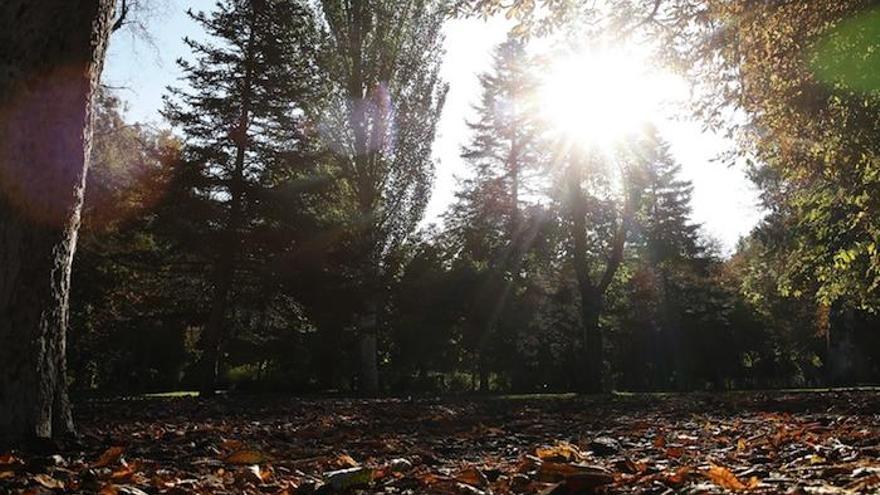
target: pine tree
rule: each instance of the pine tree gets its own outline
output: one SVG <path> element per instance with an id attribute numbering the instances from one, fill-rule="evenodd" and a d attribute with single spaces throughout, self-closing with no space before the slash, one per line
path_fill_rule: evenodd
<path id="1" fill-rule="evenodd" d="M 189 89 L 172 89 L 163 115 L 183 131 L 186 139 L 184 158 L 191 170 L 191 200 L 206 217 L 196 223 L 202 231 L 201 245 L 213 265 L 213 293 L 202 337 L 204 378 L 202 391 L 211 392 L 215 386 L 224 342 L 228 337 L 230 315 L 238 300 L 232 293 L 243 288 L 242 277 L 246 272 L 253 273 L 255 260 L 250 237 L 260 221 L 254 213 L 260 202 L 265 177 L 280 166 L 295 166 L 302 163 L 307 141 L 303 123 L 315 88 L 319 88 L 313 51 L 318 43 L 313 15 L 305 3 L 294 0 L 222 0 L 211 13 L 190 11 L 190 16 L 205 29 L 214 41 L 203 42 L 187 39 L 187 44 L 196 57 L 196 62 L 179 61 Z"/>
<path id="2" fill-rule="evenodd" d="M 496 48 L 492 72 L 481 75 L 482 97 L 476 109 L 478 119 L 467 124 L 472 136 L 469 144 L 464 147 L 461 155 L 472 170 L 472 176 L 463 181 L 463 188 L 457 195 L 458 199 L 444 219 L 455 240 L 457 255 L 485 268 L 485 280 L 477 296 L 483 303 L 475 307 L 488 312 L 477 316 L 477 350 L 479 361 L 481 390 L 488 391 L 488 350 L 499 319 L 504 311 L 514 280 L 519 278 L 523 257 L 530 241 L 528 230 L 523 218 L 523 191 L 527 184 L 526 173 L 540 167 L 543 152 L 537 125 L 534 98 L 538 82 L 531 69 L 524 40 L 512 36 Z"/>
<path id="3" fill-rule="evenodd" d="M 330 41 L 322 55 L 323 66 L 332 84 L 332 98 L 325 110 L 324 136 L 334 154 L 343 193 L 338 207 L 346 212 L 346 226 L 352 237 L 352 253 L 349 270 L 363 302 L 355 320 L 361 344 L 361 390 L 370 396 L 379 392 L 377 340 L 384 311 L 388 285 L 393 277 L 389 256 L 405 242 L 415 230 L 428 201 L 433 177 L 432 144 L 447 88 L 438 78 L 442 49 L 441 28 L 447 12 L 443 1 L 401 2 L 388 0 L 324 0 L 320 2 Z"/>
<path id="4" fill-rule="evenodd" d="M 633 175 L 633 183 L 640 191 L 640 201 L 634 215 L 631 236 L 631 244 L 637 257 L 633 275 L 628 285 L 631 297 L 640 302 L 632 307 L 626 326 L 633 334 L 630 341 L 631 352 L 643 356 L 634 364 L 641 369 L 631 385 L 642 388 L 651 386 L 668 387 L 672 374 L 682 375 L 683 366 L 681 360 L 683 340 L 681 313 L 685 308 L 684 293 L 700 279 L 700 283 L 706 282 L 705 273 L 700 274 L 698 268 L 704 254 L 699 235 L 699 226 L 691 221 L 691 207 L 692 183 L 680 178 L 682 168 L 672 157 L 668 145 L 653 126 L 646 126 L 632 151 L 639 156 L 639 164 Z"/>
<path id="5" fill-rule="evenodd" d="M 691 202 L 693 186 L 689 181 L 681 179 L 681 165 L 677 163 L 671 155 L 668 144 L 659 136 L 656 129 L 652 126 L 647 128 L 636 148 L 642 162 L 637 180 L 642 190 L 640 207 L 636 214 L 635 237 L 640 237 L 645 249 L 647 262 L 656 267 L 684 259 L 692 258 L 701 253 L 698 231 L 700 227 L 691 221 Z"/>

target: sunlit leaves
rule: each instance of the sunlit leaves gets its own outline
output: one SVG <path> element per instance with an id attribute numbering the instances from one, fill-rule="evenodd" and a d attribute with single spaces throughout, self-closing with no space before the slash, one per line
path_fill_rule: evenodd
<path id="1" fill-rule="evenodd" d="M 833 87 L 843 87 L 865 92 L 880 91 L 880 8 L 874 8 L 841 21 L 820 38 L 813 54 L 811 65 L 820 79 Z"/>

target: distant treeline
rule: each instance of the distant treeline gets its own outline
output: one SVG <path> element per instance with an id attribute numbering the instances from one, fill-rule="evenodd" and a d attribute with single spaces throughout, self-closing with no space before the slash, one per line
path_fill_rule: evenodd
<path id="1" fill-rule="evenodd" d="M 73 389 L 118 393 L 183 389 L 386 392 L 684 390 L 863 384 L 880 380 L 880 341 L 877 291 L 880 200 L 880 85 L 852 79 L 834 50 L 859 50 L 880 42 L 856 28 L 862 2 L 842 2 L 834 9 L 821 2 L 758 2 L 774 22 L 734 3 L 691 21 L 665 55 L 698 72 L 704 87 L 724 87 L 696 103 L 708 122 L 734 107 L 752 120 L 735 128 L 769 216 L 727 256 L 691 220 L 691 189 L 658 130 L 648 125 L 613 147 L 586 149 L 552 138 L 529 97 L 539 83 L 524 39 L 513 35 L 496 49 L 493 65 L 479 78 L 483 89 L 461 155 L 470 169 L 438 226 L 419 228 L 435 175 L 431 151 L 447 88 L 439 76 L 445 3 L 417 2 L 402 10 L 396 1 L 351 2 L 284 0 L 222 0 L 213 12 L 190 14 L 211 36 L 206 42 L 187 40 L 193 55 L 180 63 L 186 79 L 166 97 L 167 131 L 124 122 L 122 101 L 107 89 L 99 97 L 82 232 L 74 264 L 69 359 Z M 711 15 L 739 18 L 722 36 L 704 36 L 713 25 Z"/>

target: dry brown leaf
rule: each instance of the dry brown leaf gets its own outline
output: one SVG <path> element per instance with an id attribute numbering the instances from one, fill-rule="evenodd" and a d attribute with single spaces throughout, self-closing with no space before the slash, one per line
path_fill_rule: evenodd
<path id="1" fill-rule="evenodd" d="M 139 468 L 139 464 L 136 462 L 132 462 L 123 465 L 122 467 L 116 470 L 110 475 L 110 479 L 116 482 L 122 482 L 130 480 L 132 476 L 136 473 Z"/>
<path id="2" fill-rule="evenodd" d="M 98 495 L 118 495 L 118 490 L 115 485 L 110 484 L 106 484 L 98 491 Z"/>
<path id="3" fill-rule="evenodd" d="M 676 459 L 681 458 L 684 453 L 684 448 L 680 447 L 670 447 L 666 449 L 665 453 L 667 457 Z"/>
<path id="4" fill-rule="evenodd" d="M 223 459 L 226 463 L 238 465 L 246 465 L 259 464 L 270 460 L 269 456 L 257 450 L 249 449 L 240 450 L 233 453 Z"/>
<path id="5" fill-rule="evenodd" d="M 338 455 L 335 461 L 336 466 L 340 468 L 345 468 L 358 467 L 359 463 L 353 459 L 350 455 L 343 453 Z"/>
<path id="6" fill-rule="evenodd" d="M 661 434 L 659 434 L 654 438 L 653 442 L 653 446 L 656 448 L 660 449 L 664 448 L 666 444 L 666 440 L 665 435 Z"/>
<path id="7" fill-rule="evenodd" d="M 552 482 L 557 482 L 573 476 L 594 476 L 612 478 L 611 473 L 606 469 L 600 466 L 596 466 L 581 464 L 571 464 L 552 462 L 545 462 L 541 464 L 538 472 L 538 476 L 541 481 Z"/>
<path id="8" fill-rule="evenodd" d="M 692 471 L 690 467 L 686 466 L 681 466 L 674 472 L 665 477 L 665 482 L 670 485 L 675 486 L 679 486 L 683 484 L 686 480 L 688 476 Z"/>
<path id="9" fill-rule="evenodd" d="M 757 486 L 759 482 L 754 476 L 746 484 L 741 481 L 728 469 L 722 466 L 712 465 L 704 474 L 713 482 L 721 488 L 738 491 L 751 489 Z"/>
<path id="10" fill-rule="evenodd" d="M 113 446 L 104 451 L 97 461 L 91 466 L 95 468 L 105 467 L 116 462 L 122 455 L 124 451 L 124 447 L 118 446 Z"/>
<path id="11" fill-rule="evenodd" d="M 572 462 L 580 460 L 583 458 L 582 454 L 577 447 L 567 442 L 559 442 L 556 446 L 537 448 L 535 453 L 538 458 L 545 461 L 553 461 Z"/>
<path id="12" fill-rule="evenodd" d="M 47 474 L 41 473 L 34 476 L 33 479 L 38 483 L 44 487 L 50 489 L 64 489 L 66 484 L 62 481 L 54 478 Z"/>
<path id="13" fill-rule="evenodd" d="M 459 473 L 455 478 L 458 482 L 481 488 L 489 485 L 489 483 L 487 478 L 480 470 L 473 466 L 470 466 Z"/>

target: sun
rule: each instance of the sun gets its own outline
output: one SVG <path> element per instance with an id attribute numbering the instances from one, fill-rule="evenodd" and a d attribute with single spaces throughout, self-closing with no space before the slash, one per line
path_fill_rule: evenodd
<path id="1" fill-rule="evenodd" d="M 570 52 L 553 57 L 540 79 L 538 98 L 539 112 L 551 130 L 558 132 L 568 141 L 579 145 L 601 147 L 611 146 L 646 123 L 662 119 L 668 111 L 666 104 L 680 99 L 686 91 L 683 81 L 670 73 L 654 69 L 646 56 L 635 49 L 605 48 Z"/>

